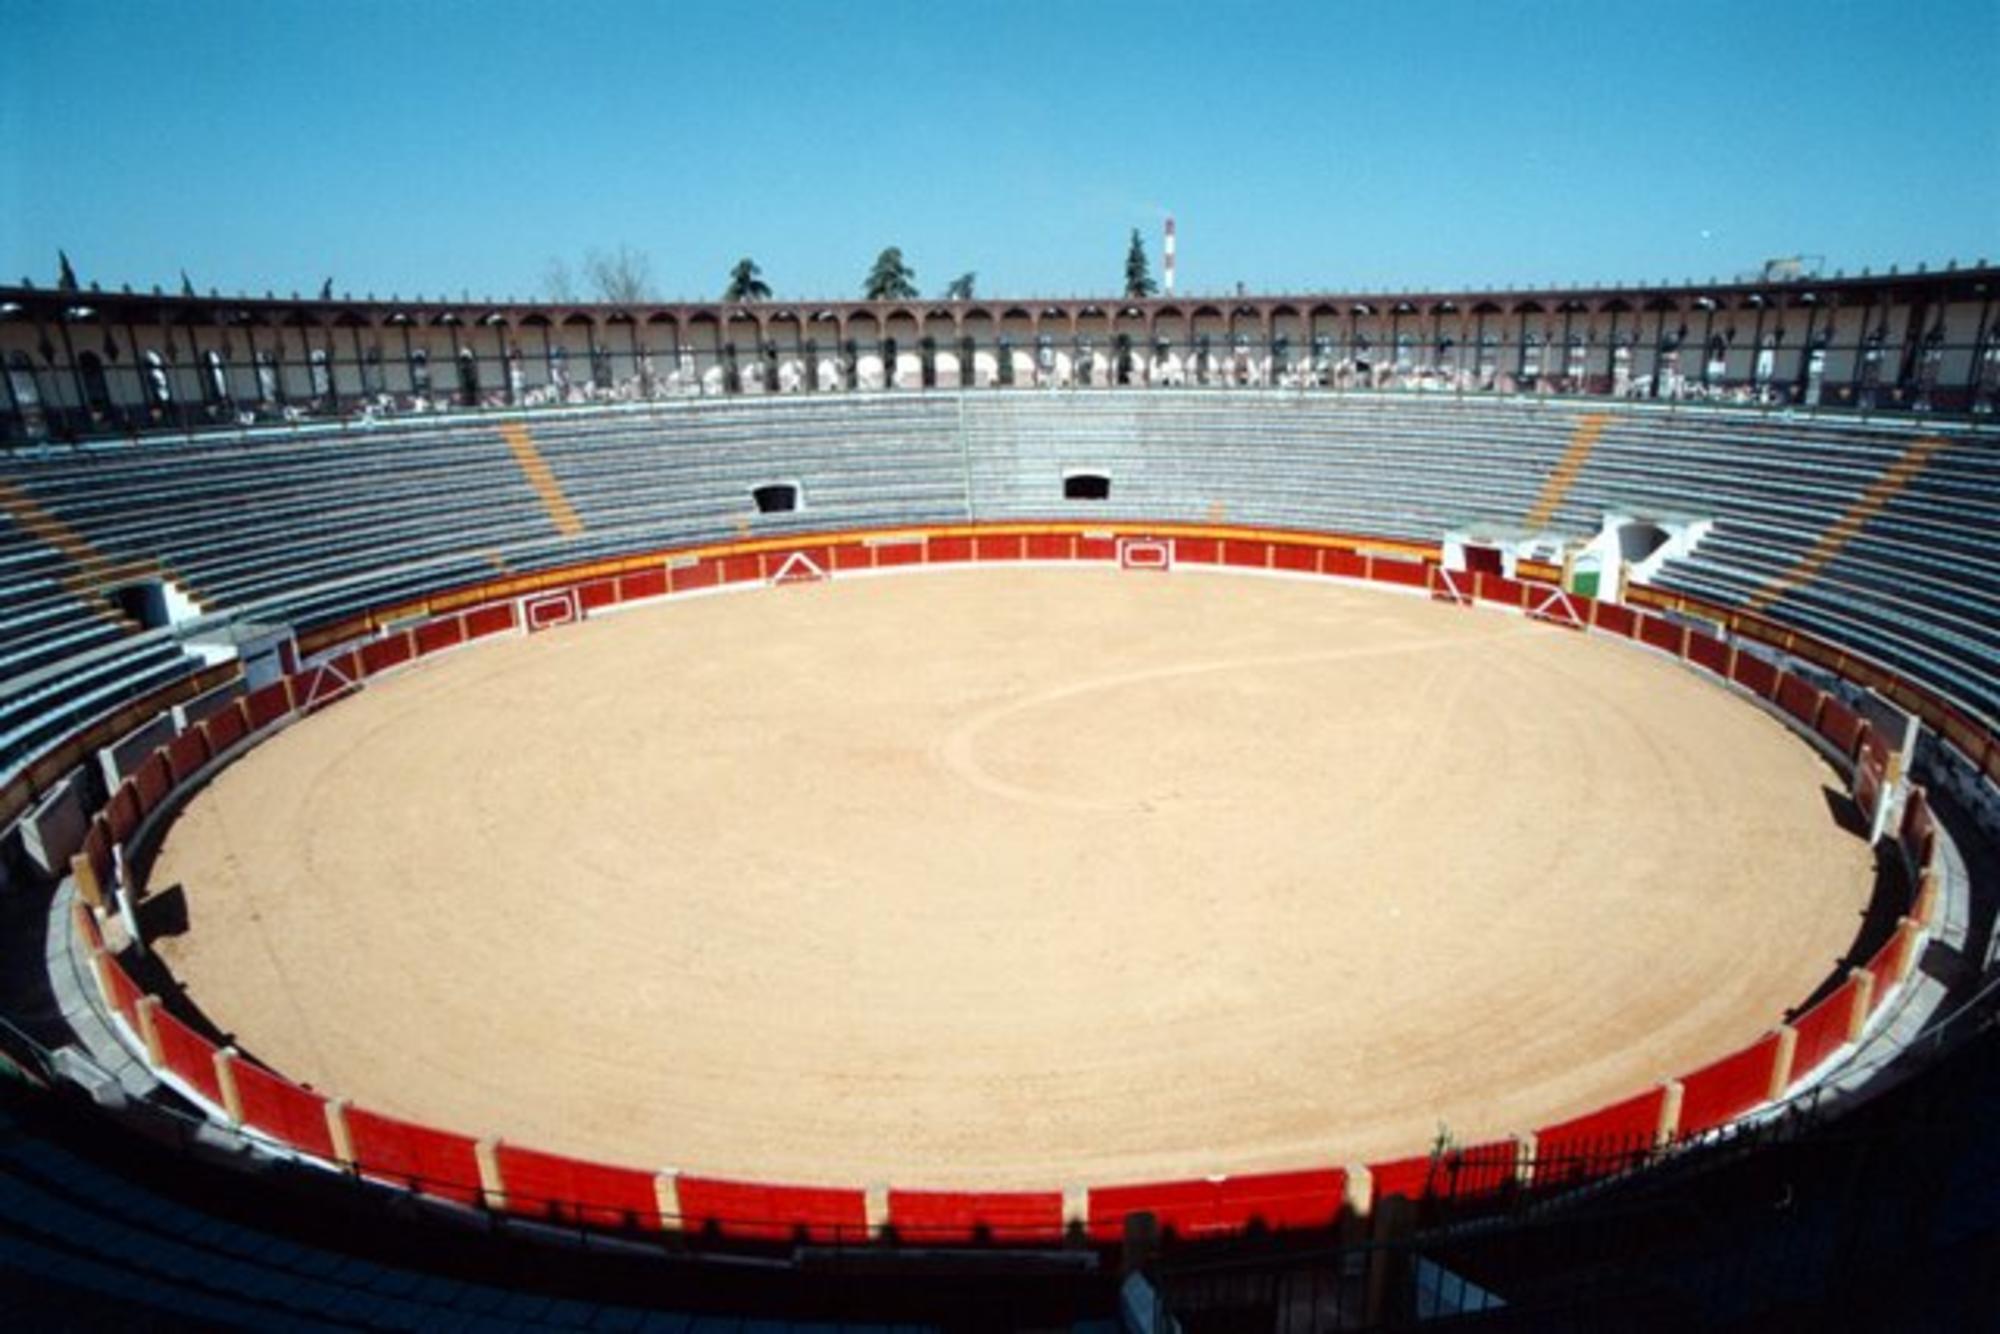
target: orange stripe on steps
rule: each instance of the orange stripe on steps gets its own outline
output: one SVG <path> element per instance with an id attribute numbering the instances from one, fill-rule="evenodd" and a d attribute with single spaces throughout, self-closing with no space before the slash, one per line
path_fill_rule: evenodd
<path id="1" fill-rule="evenodd" d="M 527 427 L 516 422 L 500 426 L 500 431 L 524 477 L 539 496 L 554 526 L 563 536 L 575 536 L 584 532 L 584 524 L 565 496 L 560 484 L 537 448 Z"/>

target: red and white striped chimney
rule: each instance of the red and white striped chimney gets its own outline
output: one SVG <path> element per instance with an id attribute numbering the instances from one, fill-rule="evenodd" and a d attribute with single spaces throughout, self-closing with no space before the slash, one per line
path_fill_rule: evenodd
<path id="1" fill-rule="evenodd" d="M 1165 220 L 1165 226 L 1163 252 L 1164 259 L 1163 270 L 1164 293 L 1170 294 L 1175 290 L 1175 227 L 1173 218 L 1169 214 Z"/>

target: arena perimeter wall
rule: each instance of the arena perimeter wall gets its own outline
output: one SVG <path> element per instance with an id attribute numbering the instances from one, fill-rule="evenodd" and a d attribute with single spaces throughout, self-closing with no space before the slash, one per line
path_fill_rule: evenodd
<path id="1" fill-rule="evenodd" d="M 103 928 L 121 873 L 140 878 L 160 824 L 196 782 L 275 730 L 358 689 L 367 678 L 490 635 L 525 631 L 531 602 L 557 599 L 579 617 L 617 604 L 774 580 L 810 565 L 828 573 L 975 562 L 1119 561 L 1122 543 L 1171 541 L 1172 563 L 1372 581 L 1465 606 L 1496 605 L 1572 630 L 1618 636 L 1682 660 L 1764 701 L 1847 762 L 1866 819 L 1886 793 L 1887 746 L 1846 704 L 1760 657 L 1659 612 L 1698 614 L 1889 695 L 1921 715 L 1990 776 L 2000 770 L 2000 749 L 1987 729 L 1914 683 L 1760 617 L 1638 589 L 1629 608 L 1564 593 L 1551 582 L 1441 570 L 1435 546 L 1307 533 L 1162 525 L 1018 524 L 839 533 L 663 552 L 463 587 L 301 633 L 288 675 L 231 703 L 150 754 L 94 816 L 72 869 L 78 892 L 73 911 L 107 1009 L 154 1069 L 216 1117 L 260 1140 L 356 1175 L 459 1205 L 570 1224 L 701 1233 L 748 1241 L 1046 1244 L 1077 1236 L 1112 1244 L 1138 1212 L 1185 1238 L 1331 1225 L 1365 1216 L 1389 1196 L 1497 1206 L 1524 1190 L 1563 1189 L 1643 1164 L 1674 1144 L 1704 1135 L 1796 1090 L 1858 1038 L 1913 969 L 1924 935 L 1938 914 L 1937 827 L 1920 788 L 1912 788 L 1894 836 L 1912 887 L 1907 912 L 1882 948 L 1814 1007 L 1699 1068 L 1584 1115 L 1490 1144 L 1441 1147 L 1394 1161 L 1263 1174 L 1028 1191 L 964 1192 L 746 1182 L 591 1163 L 391 1118 L 302 1087 L 214 1043 L 147 993 L 106 946 Z"/>

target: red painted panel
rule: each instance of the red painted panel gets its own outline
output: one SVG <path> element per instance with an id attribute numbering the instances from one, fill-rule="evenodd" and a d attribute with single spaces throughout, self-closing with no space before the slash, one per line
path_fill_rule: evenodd
<path id="1" fill-rule="evenodd" d="M 1868 761 L 1878 772 L 1886 773 L 1889 760 L 1889 746 L 1882 736 L 1871 727 L 1864 730 L 1860 744 L 1861 751 Z"/>
<path id="2" fill-rule="evenodd" d="M 1318 568 L 1318 549 L 1310 546 L 1280 543 L 1272 545 L 1273 568 L 1308 573 L 1316 573 Z"/>
<path id="3" fill-rule="evenodd" d="M 1710 635 L 1690 630 L 1685 655 L 1687 660 L 1718 675 L 1725 675 L 1728 668 L 1728 647 L 1722 640 Z"/>
<path id="4" fill-rule="evenodd" d="M 1752 693 L 1767 699 L 1771 698 L 1776 686 L 1778 671 L 1772 664 L 1746 651 L 1739 651 L 1734 666 L 1731 671 L 1731 679 Z"/>
<path id="5" fill-rule="evenodd" d="M 585 612 L 614 605 L 621 599 L 617 580 L 606 578 L 592 581 L 579 585 L 577 589 L 580 606 Z"/>
<path id="6" fill-rule="evenodd" d="M 701 558 L 691 565 L 670 567 L 667 571 L 671 593 L 679 593 L 690 590 L 712 587 L 719 583 L 721 571 L 719 562 L 712 558 Z"/>
<path id="7" fill-rule="evenodd" d="M 112 840 L 119 844 L 126 843 L 136 829 L 141 819 L 140 800 L 136 785 L 129 777 L 118 788 L 105 812 Z"/>
<path id="8" fill-rule="evenodd" d="M 1582 1116 L 1544 1128 L 1538 1131 L 1534 1183 L 1543 1186 L 1613 1174 L 1641 1157 L 1654 1146 L 1665 1090 L 1656 1087 Z"/>
<path id="9" fill-rule="evenodd" d="M 336 1154 L 326 1119 L 324 1098 L 246 1060 L 236 1062 L 234 1073 L 245 1126 L 295 1148 L 330 1161 Z"/>
<path id="10" fill-rule="evenodd" d="M 1095 1240 L 1113 1242 L 1122 1238 L 1125 1216 L 1137 1212 L 1152 1212 L 1161 1227 L 1186 1238 L 1241 1232 L 1255 1224 L 1272 1229 L 1328 1227 L 1339 1219 L 1346 1174 L 1338 1169 L 1321 1170 L 1097 1188 L 1090 1192 L 1089 1232 Z"/>
<path id="11" fill-rule="evenodd" d="M 349 1108 L 346 1115 L 357 1164 L 364 1173 L 438 1197 L 470 1204 L 478 1200 L 480 1183 L 473 1139 L 358 1108 Z"/>
<path id="12" fill-rule="evenodd" d="M 1338 548 L 1326 548 L 1322 554 L 1322 570 L 1326 575 L 1354 578 L 1366 577 L 1366 559 L 1356 552 Z"/>
<path id="13" fill-rule="evenodd" d="M 1608 602 L 1599 602 L 1596 606 L 1595 628 L 1604 632 L 1632 637 L 1635 633 L 1639 614 L 1626 607 Z"/>
<path id="14" fill-rule="evenodd" d="M 972 539 L 964 536 L 935 536 L 928 539 L 926 560 L 931 563 L 939 563 L 965 561 L 972 558 L 973 546 Z"/>
<path id="15" fill-rule="evenodd" d="M 1020 559 L 1022 544 L 1019 535 L 1006 535 L 978 536 L 975 540 L 975 558 L 981 561 L 999 561 Z"/>
<path id="16" fill-rule="evenodd" d="M 250 693 L 244 700 L 245 711 L 252 731 L 260 731 L 283 717 L 292 710 L 285 681 L 276 681 Z"/>
<path id="17" fill-rule="evenodd" d="M 1226 565 L 1251 568 L 1265 568 L 1267 563 L 1267 544 L 1260 541 L 1255 542 L 1236 539 L 1224 539 L 1221 544 L 1221 563 Z"/>
<path id="18" fill-rule="evenodd" d="M 870 568 L 872 564 L 871 549 L 863 543 L 850 543 L 835 547 L 833 551 L 834 567 L 836 571 Z"/>
<path id="19" fill-rule="evenodd" d="M 1815 726 L 1819 706 L 1820 692 L 1802 679 L 1791 673 L 1780 673 L 1777 692 L 1777 702 L 1781 708 L 1809 729 Z"/>
<path id="20" fill-rule="evenodd" d="M 137 1006 L 143 992 L 130 976 L 116 957 L 107 956 L 110 1002 L 118 1014 L 122 1016 L 134 1034 L 138 1034 Z"/>
<path id="21" fill-rule="evenodd" d="M 1682 1077 L 1683 1096 L 1678 1133 L 1683 1137 L 1700 1133 L 1728 1123 L 1766 1100 L 1779 1040 L 1776 1034 L 1769 1034 L 1736 1053 L 1726 1056 Z"/>
<path id="22" fill-rule="evenodd" d="M 513 629 L 516 624 L 514 603 L 500 603 L 474 609 L 464 614 L 465 636 L 468 641 Z"/>
<path id="23" fill-rule="evenodd" d="M 1816 1069 L 1846 1041 L 1858 984 L 1851 977 L 1819 1003 L 1791 1023 L 1797 1035 L 1791 1074 L 1794 1082 Z"/>
<path id="24" fill-rule="evenodd" d="M 1372 557 L 1371 578 L 1376 581 L 1418 588 L 1424 587 L 1428 584 L 1430 566 L 1420 561 L 1409 561 L 1380 556 Z"/>
<path id="25" fill-rule="evenodd" d="M 900 541 L 879 545 L 873 549 L 876 569 L 921 564 L 925 560 L 926 544 L 920 541 Z"/>
<path id="26" fill-rule="evenodd" d="M 764 557 L 770 578 L 777 579 L 782 575 L 789 582 L 815 578 L 814 569 L 822 576 L 832 569 L 832 559 L 829 548 L 820 546 L 770 551 Z M 795 556 L 810 564 L 810 569 L 794 561 Z"/>
<path id="27" fill-rule="evenodd" d="M 758 554 L 752 553 L 724 556 L 719 561 L 720 569 L 719 582 L 724 583 L 754 582 L 763 578 L 762 566 Z"/>
<path id="28" fill-rule="evenodd" d="M 634 1169 L 611 1167 L 501 1143 L 496 1153 L 509 1212 L 532 1217 L 613 1227 L 659 1228 L 661 1224 L 652 1174 Z"/>
<path id="29" fill-rule="evenodd" d="M 1174 557 L 1177 562 L 1193 564 L 1218 564 L 1223 562 L 1222 544 L 1218 539 L 1199 537 L 1179 537 L 1174 539 Z"/>
<path id="30" fill-rule="evenodd" d="M 1681 649 L 1682 627 L 1657 616 L 1647 615 L 1640 618 L 1639 637 L 1642 642 L 1678 655 Z"/>
<path id="31" fill-rule="evenodd" d="M 166 747 L 167 762 L 173 783 L 176 787 L 188 781 L 208 760 L 208 749 L 206 737 L 199 729 L 191 729 L 175 737 Z"/>
<path id="32" fill-rule="evenodd" d="M 1929 811 L 1927 799 L 1921 787 L 1913 786 L 1907 798 L 1899 838 L 1905 854 L 1914 865 L 1920 868 L 1929 862 L 1934 839 L 1934 821 Z"/>
<path id="33" fill-rule="evenodd" d="M 1381 1164 L 1370 1164 L 1371 1188 L 1376 1202 L 1395 1194 L 1414 1200 L 1428 1197 L 1464 1201 L 1495 1195 L 1507 1188 L 1515 1179 L 1519 1152 L 1517 1142 L 1511 1138 L 1449 1151 L 1438 1155 L 1417 1155 Z"/>
<path id="34" fill-rule="evenodd" d="M 786 1241 L 802 1233 L 816 1240 L 858 1241 L 866 1237 L 867 1224 L 864 1192 L 857 1189 L 803 1187 L 684 1177 L 677 1181 L 682 1227 L 690 1232 L 715 1228 L 725 1236 Z"/>
<path id="35" fill-rule="evenodd" d="M 655 567 L 623 574 L 617 580 L 618 596 L 621 601 L 630 601 L 664 596 L 668 591 L 669 583 L 665 567 Z"/>
<path id="36" fill-rule="evenodd" d="M 165 753 L 155 749 L 140 765 L 134 775 L 142 815 L 149 814 L 158 807 L 172 786 L 171 775 Z"/>
<path id="37" fill-rule="evenodd" d="M 462 620 L 457 615 L 427 622 L 414 630 L 414 642 L 417 653 L 421 655 L 437 652 L 456 646 L 464 642 L 465 632 Z"/>
<path id="38" fill-rule="evenodd" d="M 1852 758 L 1860 736 L 1861 720 L 1858 714 L 1836 698 L 1828 696 L 1822 705 L 1818 725 L 1819 734 L 1842 754 Z"/>
<path id="39" fill-rule="evenodd" d="M 195 1089 L 212 1104 L 220 1105 L 222 1098 L 214 1064 L 216 1048 L 207 1039 L 163 1009 L 156 1009 L 153 1022 L 159 1038 L 165 1067 Z"/>
<path id="40" fill-rule="evenodd" d="M 1051 534 L 1038 533 L 1026 535 L 1026 558 L 1033 560 L 1066 560 L 1071 558 L 1071 537 L 1067 534 Z"/>
<path id="41" fill-rule="evenodd" d="M 1075 540 L 1075 559 L 1090 561 L 1113 561 L 1117 559 L 1117 543 L 1115 538 L 1100 536 L 1078 535 Z"/>
<path id="42" fill-rule="evenodd" d="M 88 825 L 82 844 L 81 850 L 92 870 L 108 904 L 114 888 L 113 836 L 109 820 L 100 815 L 92 818 Z"/>
<path id="43" fill-rule="evenodd" d="M 1904 972 L 1904 958 L 1909 946 L 1909 938 L 1900 929 L 1863 966 L 1875 979 L 1870 1011 L 1871 1016 L 1883 1004 L 1892 988 L 1898 984 Z"/>
<path id="44" fill-rule="evenodd" d="M 243 739 L 248 730 L 244 718 L 240 702 L 232 701 L 230 705 L 208 718 L 203 725 L 211 755 L 223 754 Z"/>
<path id="45" fill-rule="evenodd" d="M 973 1240 L 984 1236 L 998 1242 L 1059 1241 L 1063 1233 L 1062 1200 L 1061 1192 L 1003 1192 L 969 1193 L 891 1190 L 889 1194 L 889 1216 L 900 1240 L 917 1244 Z"/>
<path id="46" fill-rule="evenodd" d="M 399 665 L 411 659 L 415 655 L 409 635 L 404 632 L 369 642 L 362 647 L 359 654 L 361 672 L 365 675 L 372 675 Z"/>
<path id="47" fill-rule="evenodd" d="M 1516 607 L 1523 606 L 1527 590 L 1521 583 L 1489 572 L 1481 577 L 1478 587 L 1478 596 L 1480 600 Z"/>

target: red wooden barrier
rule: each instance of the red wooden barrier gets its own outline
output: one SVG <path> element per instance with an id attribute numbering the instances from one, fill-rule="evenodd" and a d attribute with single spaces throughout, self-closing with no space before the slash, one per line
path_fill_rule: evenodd
<path id="1" fill-rule="evenodd" d="M 1173 540 L 1174 558 L 1176 562 L 1194 564 L 1223 564 L 1222 544 L 1217 538 L 1181 537 Z"/>
<path id="2" fill-rule="evenodd" d="M 1829 696 L 1823 701 L 1817 726 L 1821 736 L 1843 755 L 1852 758 L 1860 738 L 1861 720 L 1858 714 L 1836 698 Z"/>
<path id="3" fill-rule="evenodd" d="M 351 1108 L 345 1113 L 357 1166 L 367 1175 L 401 1184 L 433 1196 L 472 1205 L 480 1198 L 480 1179 L 473 1140 L 464 1136 L 401 1120 L 359 1108 Z"/>
<path id="4" fill-rule="evenodd" d="M 1117 540 L 1111 536 L 1077 535 L 1075 547 L 1075 559 L 1083 561 L 1112 561 L 1117 559 Z"/>
<path id="5" fill-rule="evenodd" d="M 814 1240 L 859 1242 L 867 1236 L 865 1195 L 861 1190 L 752 1183 L 684 1176 L 677 1181 L 682 1228 L 691 1232 L 714 1228 L 724 1236 L 786 1241 L 802 1233 Z"/>
<path id="6" fill-rule="evenodd" d="M 1161 1228 L 1187 1238 L 1242 1232 L 1256 1224 L 1273 1230 L 1326 1227 L 1337 1221 L 1343 1202 L 1345 1173 L 1337 1168 L 1296 1172 L 1093 1188 L 1089 1197 L 1089 1233 L 1096 1241 L 1115 1242 L 1121 1238 L 1128 1213 L 1152 1212 Z"/>
<path id="7" fill-rule="evenodd" d="M 1913 866 L 1920 869 L 1929 864 L 1935 841 L 1935 823 L 1930 813 L 1926 796 L 1922 787 L 1913 786 L 1909 791 L 1899 832 L 1899 840 L 1905 855 Z"/>
<path id="8" fill-rule="evenodd" d="M 327 1160 L 335 1158 L 335 1149 L 325 1117 L 326 1099 L 246 1060 L 238 1060 L 233 1070 L 245 1125 L 284 1144 Z"/>
<path id="9" fill-rule="evenodd" d="M 1683 1136 L 1695 1135 L 1725 1124 L 1766 1101 L 1779 1041 L 1777 1034 L 1768 1034 L 1744 1049 L 1721 1058 L 1681 1078 L 1683 1091 L 1678 1133 Z"/>
<path id="10" fill-rule="evenodd" d="M 1033 533 L 1025 538 L 1025 554 L 1027 559 L 1042 561 L 1067 560 L 1071 558 L 1071 538 L 1069 534 Z"/>
<path id="11" fill-rule="evenodd" d="M 372 675 L 392 668 L 410 660 L 415 655 L 411 638 L 407 632 L 399 632 L 384 638 L 371 641 L 363 646 L 359 653 L 360 670 L 363 675 Z"/>
<path id="12" fill-rule="evenodd" d="M 1367 576 L 1367 560 L 1357 552 L 1340 548 L 1327 548 L 1322 551 L 1322 571 L 1325 575 L 1360 579 Z"/>
<path id="13" fill-rule="evenodd" d="M 285 681 L 275 681 L 250 693 L 244 700 L 245 713 L 252 732 L 261 731 L 286 715 L 292 710 Z"/>
<path id="14" fill-rule="evenodd" d="M 759 556 L 755 553 L 727 555 L 719 559 L 720 570 L 719 581 L 723 584 L 758 581 L 764 576 Z"/>
<path id="15" fill-rule="evenodd" d="M 139 999 L 144 994 L 115 957 L 107 955 L 107 974 L 110 993 L 109 999 L 113 1008 L 125 1021 L 135 1035 L 139 1033 L 137 1010 Z"/>
<path id="16" fill-rule="evenodd" d="M 416 652 L 420 655 L 426 655 L 454 647 L 464 642 L 465 634 L 463 621 L 456 615 L 427 622 L 417 627 L 413 633 Z"/>
<path id="17" fill-rule="evenodd" d="M 873 548 L 875 568 L 899 567 L 924 563 L 929 552 L 929 543 L 918 540 L 880 544 Z"/>
<path id="18" fill-rule="evenodd" d="M 721 566 L 717 560 L 710 558 L 701 558 L 690 564 L 670 567 L 666 570 L 670 592 L 674 594 L 716 586 L 721 580 Z"/>
<path id="19" fill-rule="evenodd" d="M 1639 615 L 1625 606 L 1604 602 L 1597 602 L 1595 613 L 1595 629 L 1609 633 L 1630 637 L 1635 634 Z"/>
<path id="20" fill-rule="evenodd" d="M 1781 708 L 1808 729 L 1816 728 L 1821 696 L 1818 690 L 1794 674 L 1782 673 L 1778 680 L 1777 702 Z"/>
<path id="21" fill-rule="evenodd" d="M 652 1174 L 633 1169 L 612 1167 L 502 1143 L 497 1148 L 496 1156 L 505 1193 L 506 1207 L 510 1212 L 530 1217 L 616 1228 L 639 1227 L 656 1230 L 662 1226 Z"/>
<path id="22" fill-rule="evenodd" d="M 1720 676 L 1726 674 L 1728 666 L 1728 646 L 1720 640 L 1712 636 L 1691 630 L 1688 636 L 1686 655 L 1688 661 Z"/>
<path id="23" fill-rule="evenodd" d="M 964 536 L 932 536 L 926 543 L 926 562 L 933 563 L 961 562 L 972 559 L 973 547 L 971 538 Z"/>
<path id="24" fill-rule="evenodd" d="M 579 606 L 585 613 L 614 605 L 620 600 L 618 584 L 615 579 L 606 578 L 587 582 L 578 586 L 577 591 Z"/>
<path id="25" fill-rule="evenodd" d="M 184 732 L 174 738 L 166 747 L 167 761 L 173 785 L 177 787 L 189 781 L 207 761 L 209 752 L 206 737 L 200 729 L 196 728 Z"/>
<path id="26" fill-rule="evenodd" d="M 1527 591 L 1523 584 L 1500 575 L 1488 573 L 1479 576 L 1477 594 L 1479 600 L 1514 607 L 1523 606 Z"/>
<path id="27" fill-rule="evenodd" d="M 139 794 L 135 783 L 129 778 L 120 784 L 105 812 L 112 840 L 121 845 L 128 841 L 140 822 L 141 814 Z"/>
<path id="28" fill-rule="evenodd" d="M 869 568 L 874 564 L 872 549 L 863 543 L 846 543 L 833 548 L 834 570 L 843 571 Z"/>
<path id="29" fill-rule="evenodd" d="M 1296 572 L 1316 573 L 1318 569 L 1318 548 L 1300 545 L 1283 543 L 1272 546 L 1272 563 L 1274 568 Z"/>
<path id="30" fill-rule="evenodd" d="M 1261 541 L 1252 541 L 1237 539 L 1224 539 L 1221 544 L 1221 564 L 1247 568 L 1266 568 L 1269 543 Z"/>
<path id="31" fill-rule="evenodd" d="M 510 630 L 515 626 L 515 606 L 511 603 L 500 603 L 477 608 L 464 613 L 465 639 L 471 640 Z"/>
<path id="32" fill-rule="evenodd" d="M 1519 1154 L 1518 1143 L 1512 1138 L 1433 1154 L 1417 1155 L 1369 1166 L 1373 1198 L 1378 1202 L 1394 1194 L 1413 1200 L 1427 1198 L 1471 1200 L 1498 1194 L 1515 1181 Z"/>
<path id="33" fill-rule="evenodd" d="M 1020 559 L 1022 555 L 1022 538 L 1016 534 L 998 534 L 994 535 L 980 535 L 975 538 L 974 549 L 975 559 L 982 561 L 1008 561 Z"/>
<path id="34" fill-rule="evenodd" d="M 1915 935 L 1900 929 L 1863 966 L 1875 978 L 1870 1011 L 1871 1017 L 1886 1000 L 1890 992 L 1906 974 L 1908 957 L 1915 944 Z"/>
<path id="35" fill-rule="evenodd" d="M 242 740 L 247 733 L 247 727 L 240 701 L 232 701 L 229 705 L 206 720 L 203 725 L 211 757 L 223 754 Z"/>
<path id="36" fill-rule="evenodd" d="M 916 1244 L 966 1241 L 986 1237 L 998 1242 L 1036 1242 L 1060 1240 L 1064 1231 L 1061 1192 L 1002 1192 L 972 1193 L 893 1190 L 889 1191 L 889 1218 L 900 1240 Z"/>
<path id="37" fill-rule="evenodd" d="M 158 807 L 172 787 L 172 778 L 164 750 L 155 750 L 141 763 L 134 775 L 141 814 L 149 814 Z"/>
<path id="38" fill-rule="evenodd" d="M 214 1065 L 216 1049 L 207 1039 L 163 1009 L 156 1009 L 153 1016 L 154 1026 L 159 1039 L 163 1061 L 167 1069 L 197 1090 L 212 1104 L 221 1105 L 222 1097 Z"/>
<path id="39" fill-rule="evenodd" d="M 108 903 L 114 887 L 113 833 L 109 820 L 97 815 L 88 824 L 81 849 Z"/>
<path id="40" fill-rule="evenodd" d="M 1778 671 L 1771 663 L 1748 652 L 1739 650 L 1730 674 L 1732 680 L 1754 694 L 1767 699 L 1771 698 L 1776 688 Z"/>
<path id="41" fill-rule="evenodd" d="M 1681 626 L 1657 616 L 1648 615 L 1641 617 L 1638 638 L 1645 644 L 1679 656 L 1682 648 L 1683 630 Z"/>
<path id="42" fill-rule="evenodd" d="M 1790 1077 L 1796 1081 L 1819 1067 L 1846 1042 L 1859 986 L 1857 981 L 1850 977 L 1818 1004 L 1791 1022 L 1797 1036 Z"/>
<path id="43" fill-rule="evenodd" d="M 1644 1157 L 1655 1144 L 1665 1092 L 1656 1087 L 1592 1112 L 1538 1130 L 1534 1184 L 1544 1186 L 1611 1174 Z"/>
<path id="44" fill-rule="evenodd" d="M 669 582 L 667 572 L 663 566 L 626 573 L 618 578 L 618 596 L 621 601 L 630 601 L 664 596 L 668 591 Z"/>

